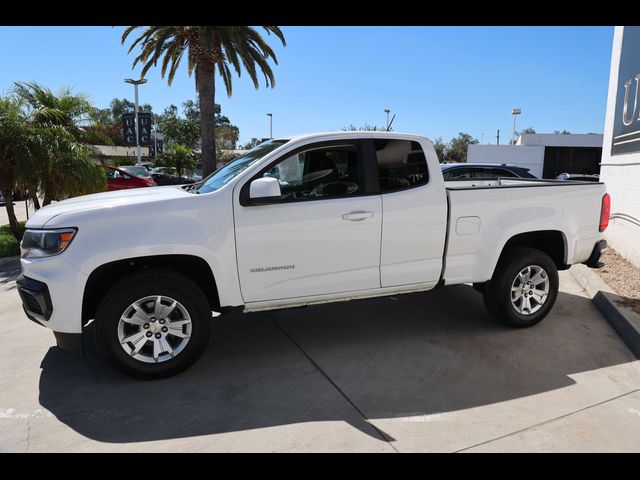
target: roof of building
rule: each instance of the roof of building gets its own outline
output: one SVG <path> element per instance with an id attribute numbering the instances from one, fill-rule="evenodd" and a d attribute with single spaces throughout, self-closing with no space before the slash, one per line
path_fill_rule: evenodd
<path id="1" fill-rule="evenodd" d="M 602 147 L 604 134 L 521 134 L 515 145 L 532 146 L 543 146 L 566 147 Z"/>

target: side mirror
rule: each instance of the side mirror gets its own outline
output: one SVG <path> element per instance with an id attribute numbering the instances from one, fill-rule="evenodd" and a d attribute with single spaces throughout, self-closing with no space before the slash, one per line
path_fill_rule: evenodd
<path id="1" fill-rule="evenodd" d="M 256 205 L 272 204 L 280 202 L 281 198 L 281 191 L 279 182 L 276 178 L 268 177 L 264 177 L 262 178 L 258 178 L 251 182 L 249 196 L 251 204 Z"/>

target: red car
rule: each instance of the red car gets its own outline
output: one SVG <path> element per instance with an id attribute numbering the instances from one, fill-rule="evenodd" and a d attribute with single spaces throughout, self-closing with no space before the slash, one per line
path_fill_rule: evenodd
<path id="1" fill-rule="evenodd" d="M 107 165 L 106 164 L 107 190 L 111 191 L 136 188 L 157 186 L 157 184 L 152 180 L 135 176 L 119 168 Z"/>

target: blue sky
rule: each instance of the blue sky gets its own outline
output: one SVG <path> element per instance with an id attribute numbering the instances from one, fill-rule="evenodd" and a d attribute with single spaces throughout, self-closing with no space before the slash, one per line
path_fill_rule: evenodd
<path id="1" fill-rule="evenodd" d="M 613 31 L 612 27 L 315 27 L 283 27 L 288 47 L 281 47 L 274 37 L 269 38 L 280 62 L 274 69 L 276 84 L 274 89 L 255 89 L 246 75 L 234 79 L 232 97 L 226 97 L 221 81 L 217 81 L 217 100 L 223 111 L 240 129 L 240 141 L 268 136 L 269 120 L 265 113 L 273 112 L 274 136 L 340 129 L 346 125 L 385 124 L 385 107 L 396 115 L 393 130 L 449 139 L 462 130 L 481 140 L 495 142 L 496 129 L 501 129 L 501 143 L 508 142 L 512 127 L 511 108 L 523 108 L 516 129 L 532 126 L 540 133 L 566 129 L 578 133 L 603 132 Z M 133 98 L 133 87 L 123 82 L 125 77 L 134 77 L 141 69 L 131 70 L 133 58 L 120 43 L 121 27 L 0 27 L 0 94 L 8 94 L 14 81 L 36 81 L 55 90 L 65 85 L 87 94 L 97 107 L 106 107 L 113 97 Z M 154 69 L 147 74 L 149 82 L 140 88 L 140 103 L 150 103 L 159 114 L 167 106 L 195 98 L 194 79 L 188 77 L 184 63 L 170 88 Z"/>

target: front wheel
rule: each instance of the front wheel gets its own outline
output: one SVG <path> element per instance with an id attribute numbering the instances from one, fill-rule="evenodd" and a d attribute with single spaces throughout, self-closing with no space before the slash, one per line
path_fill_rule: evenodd
<path id="1" fill-rule="evenodd" d="M 490 314 L 495 318 L 508 326 L 518 328 L 527 327 L 537 324 L 549 313 L 557 297 L 559 285 L 557 269 L 553 260 L 545 253 L 536 249 L 525 247 L 516 247 L 507 252 L 498 265 L 493 277 L 486 285 L 484 293 L 484 302 Z"/>
<path id="2" fill-rule="evenodd" d="M 198 286 L 187 277 L 169 270 L 150 270 L 132 274 L 114 285 L 103 297 L 96 314 L 95 333 L 98 349 L 104 358 L 117 370 L 136 378 L 153 379 L 174 375 L 186 369 L 198 359 L 206 347 L 210 335 L 212 319 L 211 308 L 207 299 Z"/>

